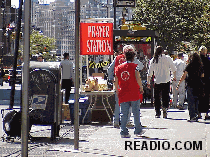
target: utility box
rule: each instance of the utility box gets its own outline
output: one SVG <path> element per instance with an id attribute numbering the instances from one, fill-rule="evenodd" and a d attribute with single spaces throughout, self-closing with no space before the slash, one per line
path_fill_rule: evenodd
<path id="1" fill-rule="evenodd" d="M 60 63 L 58 62 L 41 62 L 32 61 L 30 62 L 29 75 L 29 101 L 30 99 L 29 105 L 30 113 L 29 111 L 30 124 L 33 125 L 51 125 L 51 139 L 55 139 L 55 137 L 60 135 L 59 134 L 60 125 L 62 122 L 62 103 L 61 82 L 61 76 Z"/>

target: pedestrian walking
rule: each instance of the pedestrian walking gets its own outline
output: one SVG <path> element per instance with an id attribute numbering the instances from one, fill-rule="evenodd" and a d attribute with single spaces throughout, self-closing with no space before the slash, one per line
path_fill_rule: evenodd
<path id="1" fill-rule="evenodd" d="M 160 46 L 159 45 L 156 49 L 154 57 L 151 59 L 149 68 L 147 80 L 148 86 L 150 89 L 150 81 L 153 74 L 154 74 L 155 79 L 154 92 L 155 103 L 156 118 L 160 118 L 161 113 L 160 108 L 161 110 L 161 94 L 162 96 L 162 102 L 163 108 L 162 106 L 163 114 L 163 118 L 167 118 L 167 111 L 169 106 L 170 96 L 169 98 L 170 86 L 170 71 L 172 71 L 173 72 L 174 80 L 176 80 L 176 68 L 174 64 L 172 58 L 171 60 L 170 56 L 163 54 L 163 48 Z"/>
<path id="2" fill-rule="evenodd" d="M 143 98 L 142 93 L 143 95 L 143 89 L 139 71 L 136 69 L 137 65 L 138 64 L 133 63 L 135 54 L 133 49 L 132 46 L 126 46 L 123 51 L 125 55 L 126 58 L 126 62 L 118 66 L 115 71 L 115 88 L 118 98 L 121 109 L 121 131 L 120 133 L 122 138 L 128 138 L 131 136 L 130 135 L 126 126 L 126 125 L 128 118 L 129 110 L 130 106 L 132 107 L 132 111 L 134 115 L 134 119 L 135 129 L 134 134 L 139 135 L 143 133 L 141 124 L 140 123 L 140 102 L 141 102 Z"/>
<path id="3" fill-rule="evenodd" d="M 71 87 L 73 86 L 74 78 L 73 68 L 73 64 L 69 59 L 69 55 L 68 53 L 64 53 L 64 60 L 60 63 L 62 71 L 61 70 L 62 82 L 62 89 L 65 89 L 65 104 L 68 104 L 68 102 L 70 95 Z"/>
<path id="4" fill-rule="evenodd" d="M 125 54 L 123 53 L 115 53 L 117 54 L 115 58 L 108 68 L 108 77 L 111 82 L 114 82 L 115 71 L 118 66 L 126 61 L 125 56 Z M 115 128 L 119 128 L 120 124 L 120 109 L 118 101 L 118 97 L 116 93 L 115 94 L 115 103 L 114 120 L 114 126 Z M 139 71 L 143 69 L 144 65 L 140 61 L 135 58 L 133 63 L 137 64 L 138 69 Z M 132 124 L 130 122 L 130 116 L 131 108 L 129 114 L 128 119 L 127 126 L 132 126 Z M 123 51 L 124 53 L 125 49 L 129 47 L 135 51 L 134 49 L 131 45 L 127 45 L 123 47 Z"/>
<path id="5" fill-rule="evenodd" d="M 3 85 L 3 83 L 4 71 L 2 67 L 0 70 L 0 83 L 2 87 Z"/>
<path id="6" fill-rule="evenodd" d="M 199 109 L 199 117 L 197 118 L 202 118 L 200 113 L 206 113 L 205 118 L 206 119 L 210 119 L 210 116 L 208 115 L 209 109 L 209 102 L 210 86 L 210 61 L 208 60 L 207 53 L 207 48 L 205 46 L 201 46 L 199 49 L 199 52 L 201 60 L 203 64 L 204 76 L 202 79 L 202 80 L 204 84 L 203 88 L 204 94 L 202 95 L 201 96 L 199 100 L 198 111 Z"/>
<path id="7" fill-rule="evenodd" d="M 201 95 L 203 90 L 202 89 L 203 86 L 201 78 L 204 77 L 203 67 L 199 55 L 196 53 L 194 53 L 191 58 L 188 65 L 187 65 L 181 78 L 177 86 L 177 90 L 178 90 L 181 83 L 185 80 L 186 80 L 187 84 L 187 92 L 188 106 L 190 118 L 189 122 L 190 121 L 197 121 L 198 119 L 199 112 L 198 111 L 199 98 Z"/>
<path id="8" fill-rule="evenodd" d="M 173 62 L 175 65 L 177 70 L 176 73 L 176 79 L 177 79 L 175 82 L 174 80 L 172 84 L 173 90 L 173 103 L 174 107 L 176 107 L 181 110 L 185 109 L 184 108 L 185 91 L 185 81 L 181 81 L 183 82 L 179 85 L 179 89 L 177 91 L 176 88 L 178 84 L 178 81 L 179 81 L 185 69 L 185 64 L 183 60 L 184 57 L 182 51 L 180 54 L 179 52 L 177 59 Z M 180 102 L 179 103 L 179 104 L 176 103 Z M 179 94 L 179 98 L 178 96 Z"/>

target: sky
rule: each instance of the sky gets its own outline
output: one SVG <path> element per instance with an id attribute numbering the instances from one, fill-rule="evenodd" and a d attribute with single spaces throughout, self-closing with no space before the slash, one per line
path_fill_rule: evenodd
<path id="1" fill-rule="evenodd" d="M 19 6 L 19 0 L 11 0 L 11 6 L 15 6 L 17 9 Z M 46 3 L 44 4 L 49 4 L 50 2 L 54 2 L 56 0 L 44 0 L 44 2 Z M 39 1 L 43 1 L 43 0 L 39 0 Z M 75 0 L 71 0 L 69 1 L 73 1 Z"/>

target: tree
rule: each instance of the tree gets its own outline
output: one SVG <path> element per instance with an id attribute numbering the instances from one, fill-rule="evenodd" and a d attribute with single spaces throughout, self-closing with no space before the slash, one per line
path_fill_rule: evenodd
<path id="1" fill-rule="evenodd" d="M 166 50 L 167 46 L 170 52 L 175 49 L 178 49 L 183 41 L 189 42 L 193 45 L 196 50 L 198 46 L 204 45 L 210 49 L 210 4 L 209 0 L 137 0 L 137 6 L 134 10 L 134 20 L 140 20 L 141 24 L 146 25 L 148 29 L 157 31 L 160 35 L 158 44 L 163 46 Z"/>
<path id="2" fill-rule="evenodd" d="M 42 54 L 47 61 L 54 60 L 54 58 L 49 52 L 53 49 L 55 49 L 55 44 L 54 46 L 55 40 L 54 38 L 50 38 L 43 35 L 44 34 L 39 33 L 39 31 L 32 30 L 32 32 L 30 36 L 30 43 L 31 51 L 30 53 L 31 55 Z"/>

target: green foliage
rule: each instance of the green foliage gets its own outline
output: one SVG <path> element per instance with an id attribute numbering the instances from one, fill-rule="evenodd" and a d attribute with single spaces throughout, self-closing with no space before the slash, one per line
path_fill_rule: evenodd
<path id="1" fill-rule="evenodd" d="M 202 45 L 204 45 L 209 48 L 210 48 L 210 0 L 137 0 L 137 6 L 134 10 L 134 20 L 139 20 L 142 24 L 146 25 L 148 30 L 156 30 L 160 35 L 159 41 L 159 45 L 163 46 L 164 48 L 168 47 L 169 51 L 179 48 L 182 41 L 186 41 L 191 43 L 191 45 L 194 45 L 194 49 Z"/>
<path id="2" fill-rule="evenodd" d="M 31 55 L 42 54 L 47 61 L 54 60 L 54 56 L 53 59 L 49 52 L 54 49 L 55 49 L 55 44 L 54 46 L 55 40 L 54 38 L 50 38 L 45 36 L 42 34 L 41 34 L 37 31 L 33 30 L 30 36 L 30 45 L 31 51 L 30 53 Z"/>

